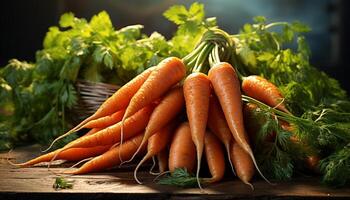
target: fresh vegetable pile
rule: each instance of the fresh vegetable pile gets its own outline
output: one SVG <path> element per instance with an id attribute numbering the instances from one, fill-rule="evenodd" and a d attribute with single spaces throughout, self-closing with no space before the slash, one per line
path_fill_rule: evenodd
<path id="1" fill-rule="evenodd" d="M 16 165 L 27 167 L 42 162 L 48 162 L 58 159 L 73 161 L 88 161 L 78 168 L 64 173 L 73 174 L 84 174 L 108 169 L 135 160 L 139 162 L 134 172 L 135 181 L 141 183 L 137 176 L 138 169 L 148 159 L 157 157 L 160 176 L 170 170 L 170 175 L 160 180 L 159 183 L 183 186 L 193 186 L 222 181 L 227 162 L 237 177 L 249 186 L 256 170 L 264 180 L 289 180 L 298 172 L 320 174 L 324 183 L 335 187 L 349 184 L 350 178 L 350 103 L 346 94 L 336 81 L 309 64 L 309 52 L 302 33 L 310 30 L 300 23 L 279 22 L 267 24 L 265 18 L 257 17 L 254 24 L 246 24 L 239 34 L 231 35 L 213 25 L 203 25 L 203 30 L 194 48 L 181 58 L 170 56 L 139 74 L 108 98 L 95 113 L 67 132 L 55 139 L 51 145 L 75 132 L 85 129 L 90 130 L 87 134 L 76 139 L 59 149 L 24 163 Z M 188 12 L 183 6 L 172 6 L 164 15 L 182 27 L 185 23 L 182 16 L 201 5 L 195 3 Z M 200 171 L 204 164 L 208 166 L 211 177 L 201 177 Z M 285 47 L 297 41 L 296 50 Z M 178 32 L 174 37 L 172 42 L 180 42 L 175 39 L 182 32 Z"/>

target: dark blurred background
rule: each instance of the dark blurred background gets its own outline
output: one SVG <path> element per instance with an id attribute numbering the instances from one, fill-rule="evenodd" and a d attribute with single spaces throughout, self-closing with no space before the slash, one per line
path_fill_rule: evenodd
<path id="1" fill-rule="evenodd" d="M 71 11 L 78 17 L 88 18 L 102 10 L 106 10 L 110 15 L 114 25 L 117 28 L 133 24 L 145 24 L 144 32 L 149 34 L 155 30 L 169 38 L 176 27 L 161 15 L 170 5 L 179 4 L 189 5 L 195 1 L 183 0 L 102 0 L 98 1 L 94 0 L 13 0 L 1 2 L 0 23 L 1 28 L 0 35 L 0 67 L 5 65 L 10 58 L 17 58 L 21 60 L 34 61 L 35 51 L 42 48 L 42 41 L 49 27 L 58 24 L 59 16 L 66 12 Z M 312 51 L 312 64 L 340 81 L 343 88 L 350 92 L 350 82 L 347 76 L 349 69 L 347 62 L 347 48 L 349 44 L 349 32 L 350 26 L 349 1 L 345 0 L 249 0 L 201 0 L 205 5 L 207 16 L 216 16 L 220 27 L 231 33 L 236 33 L 243 24 L 251 21 L 252 17 L 258 15 L 266 16 L 271 21 L 277 21 L 281 20 L 290 21 L 298 20 L 311 26 L 312 32 L 306 35 Z"/>

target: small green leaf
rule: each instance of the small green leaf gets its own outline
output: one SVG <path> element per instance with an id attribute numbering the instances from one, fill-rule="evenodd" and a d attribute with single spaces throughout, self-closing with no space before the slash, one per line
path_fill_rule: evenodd
<path id="1" fill-rule="evenodd" d="M 106 66 L 110 69 L 112 69 L 114 65 L 113 64 L 113 59 L 112 55 L 108 52 L 106 52 L 106 55 L 105 53 L 103 61 L 105 65 Z"/>
<path id="2" fill-rule="evenodd" d="M 186 168 L 176 168 L 171 174 L 163 178 L 158 181 L 158 184 L 165 185 L 169 185 L 186 188 L 196 187 L 198 183 L 196 177 L 192 174 L 189 173 Z"/>
<path id="3" fill-rule="evenodd" d="M 74 24 L 74 20 L 75 18 L 73 13 L 71 12 L 67 13 L 66 13 L 61 16 L 59 23 L 62 28 L 72 27 Z"/>
<path id="4" fill-rule="evenodd" d="M 113 31 L 113 26 L 109 16 L 106 11 L 102 11 L 96 15 L 94 15 L 90 21 L 90 25 L 92 29 L 96 32 L 100 34 L 107 34 Z"/>
<path id="5" fill-rule="evenodd" d="M 305 24 L 304 24 L 300 22 L 296 21 L 292 23 L 291 26 L 292 30 L 296 32 L 303 33 L 311 31 L 311 28 Z"/>
<path id="6" fill-rule="evenodd" d="M 257 60 L 262 61 L 269 61 L 273 59 L 274 59 L 275 56 L 271 53 L 266 51 L 267 52 L 264 52 L 257 56 Z"/>
<path id="7" fill-rule="evenodd" d="M 243 29 L 244 33 L 252 33 L 253 31 L 252 25 L 250 24 L 244 24 Z"/>
<path id="8" fill-rule="evenodd" d="M 54 26 L 52 27 L 50 27 L 48 32 L 46 33 L 43 44 L 44 48 L 51 48 L 51 47 L 55 46 L 55 42 L 57 38 L 61 33 L 58 27 Z"/>
<path id="9" fill-rule="evenodd" d="M 262 16 L 255 16 L 253 19 L 254 22 L 257 23 L 265 23 L 266 21 L 266 17 Z"/>
<path id="10" fill-rule="evenodd" d="M 56 177 L 55 181 L 53 185 L 53 187 L 55 190 L 66 189 L 72 189 L 73 187 L 73 185 L 74 181 L 72 180 L 66 180 L 65 178 L 61 177 Z"/>
<path id="11" fill-rule="evenodd" d="M 198 23 L 202 21 L 203 21 L 204 15 L 204 5 L 197 2 L 195 2 L 190 6 L 189 11 L 190 20 L 193 21 L 197 22 Z"/>
<path id="12" fill-rule="evenodd" d="M 163 15 L 169 20 L 173 22 L 178 25 L 185 23 L 185 21 L 188 15 L 188 12 L 185 6 L 181 5 L 174 5 L 164 12 Z"/>

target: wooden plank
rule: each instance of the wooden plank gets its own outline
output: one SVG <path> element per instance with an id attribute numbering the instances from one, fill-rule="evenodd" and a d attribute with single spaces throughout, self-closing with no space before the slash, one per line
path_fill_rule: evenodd
<path id="1" fill-rule="evenodd" d="M 171 198 L 175 199 L 204 197 L 210 199 L 230 199 L 243 198 L 247 199 L 260 197 L 279 198 L 301 197 L 306 198 L 339 197 L 337 198 L 350 198 L 350 188 L 334 189 L 319 185 L 319 179 L 314 177 L 294 179 L 293 181 L 277 183 L 276 185 L 270 185 L 259 179 L 253 182 L 255 190 L 253 191 L 241 182 L 237 180 L 224 181 L 220 183 L 211 185 L 206 187 L 204 192 L 194 188 L 188 189 L 184 189 L 167 186 L 158 185 L 153 182 L 154 177 L 145 172 L 140 171 L 139 176 L 144 181 L 145 185 L 139 185 L 134 181 L 132 172 L 118 169 L 109 172 L 67 177 L 75 181 L 73 189 L 69 189 L 57 191 L 51 188 L 58 173 L 67 168 L 56 167 L 49 170 L 45 167 L 23 168 L 18 168 L 8 164 L 7 159 L 18 162 L 26 160 L 38 154 L 39 150 L 37 146 L 30 146 L 32 147 L 20 148 L 13 152 L 0 154 L 0 197 L 10 197 L 15 194 L 18 196 L 28 195 L 32 197 L 37 196 L 42 199 L 42 195 L 48 195 L 51 197 L 62 197 L 67 194 L 79 197 L 89 194 L 93 194 L 94 198 L 97 193 L 104 198 L 109 197 L 130 198 L 130 197 L 142 199 L 148 198 L 167 199 Z"/>

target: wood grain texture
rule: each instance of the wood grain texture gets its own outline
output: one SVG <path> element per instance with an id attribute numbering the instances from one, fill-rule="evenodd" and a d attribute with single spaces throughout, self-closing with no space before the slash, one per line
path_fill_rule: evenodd
<path id="1" fill-rule="evenodd" d="M 321 186 L 317 177 L 303 178 L 296 179 L 288 182 L 281 182 L 274 185 L 270 185 L 259 179 L 253 181 L 255 191 L 235 178 L 205 187 L 204 193 L 197 189 L 184 189 L 160 185 L 153 183 L 153 177 L 146 172 L 140 172 L 139 176 L 145 184 L 141 186 L 134 181 L 131 169 L 134 166 L 127 166 L 121 169 L 116 169 L 108 172 L 85 175 L 81 175 L 66 177 L 75 181 L 73 189 L 55 191 L 52 186 L 58 173 L 65 169 L 62 165 L 56 166 L 49 171 L 46 167 L 20 168 L 15 167 L 8 164 L 7 159 L 16 162 L 27 160 L 39 154 L 39 148 L 35 146 L 17 149 L 9 154 L 7 153 L 0 153 L 0 199 L 43 199 L 47 198 L 54 199 L 114 199 L 217 199 L 254 199 L 258 198 L 267 199 L 306 199 L 325 198 L 332 197 L 342 199 L 346 199 L 350 198 L 350 188 L 333 189 Z"/>

